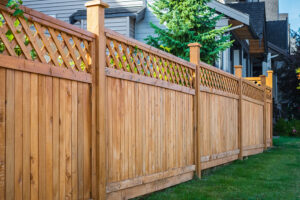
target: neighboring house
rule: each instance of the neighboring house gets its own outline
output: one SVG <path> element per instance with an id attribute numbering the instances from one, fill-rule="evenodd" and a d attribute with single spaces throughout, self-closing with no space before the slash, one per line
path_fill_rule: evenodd
<path id="1" fill-rule="evenodd" d="M 288 14 L 284 13 L 279 13 L 279 5 L 278 0 L 240 0 L 231 1 L 233 0 L 225 0 L 225 4 L 240 11 L 249 14 L 251 18 L 257 16 L 257 11 L 261 8 L 254 8 L 252 12 L 249 8 L 255 6 L 253 5 L 265 4 L 266 19 L 262 26 L 264 26 L 264 38 L 265 50 L 266 50 L 260 60 L 262 61 L 261 65 L 260 67 L 258 62 L 256 70 L 261 69 L 261 74 L 267 75 L 266 71 L 271 69 L 275 71 L 279 68 L 284 67 L 290 64 L 290 55 L 292 47 L 291 43 L 290 32 L 290 28 L 288 20 Z M 278 88 L 277 81 L 277 74 L 275 73 L 273 77 L 273 95 L 275 104 L 279 110 L 281 109 L 280 102 L 282 102 L 280 92 Z M 257 24 L 255 25 L 261 24 L 262 20 L 257 19 L 253 21 Z M 256 76 L 259 74 L 253 74 Z M 263 7 L 262 5 L 259 7 Z"/>

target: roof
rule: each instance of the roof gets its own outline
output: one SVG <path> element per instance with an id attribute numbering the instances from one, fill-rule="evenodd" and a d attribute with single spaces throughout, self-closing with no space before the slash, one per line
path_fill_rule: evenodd
<path id="1" fill-rule="evenodd" d="M 263 2 L 251 2 L 243 3 L 245 2 L 241 3 L 234 3 L 226 4 L 226 5 L 239 11 L 248 14 L 250 17 L 250 25 L 253 30 L 257 36 L 258 38 L 262 39 L 264 35 L 266 18 L 265 13 L 265 3 Z"/>
<path id="2" fill-rule="evenodd" d="M 132 7 L 127 7 L 109 8 L 105 9 L 105 18 L 124 17 L 131 17 L 137 20 L 135 21 L 138 22 L 144 18 L 145 14 L 146 7 L 144 6 L 130 6 Z M 86 20 L 87 16 L 87 14 L 86 10 L 78 10 L 70 16 L 70 23 L 73 24 L 81 20 Z"/>
<path id="3" fill-rule="evenodd" d="M 226 5 L 221 3 L 214 0 L 207 4 L 209 7 L 214 9 L 218 12 L 223 14 L 226 15 L 226 16 L 241 22 L 246 25 L 249 26 L 250 24 L 250 18 L 248 14 L 241 12 Z"/>
<path id="4" fill-rule="evenodd" d="M 286 20 L 279 20 L 277 21 L 268 21 L 266 25 L 267 38 L 268 42 L 270 42 L 280 48 L 284 50 L 288 50 L 288 21 Z"/>

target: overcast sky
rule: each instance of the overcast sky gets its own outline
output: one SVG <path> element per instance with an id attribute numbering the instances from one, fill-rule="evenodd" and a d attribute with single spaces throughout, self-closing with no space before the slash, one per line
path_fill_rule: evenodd
<path id="1" fill-rule="evenodd" d="M 289 23 L 291 24 L 291 28 L 294 30 L 298 30 L 300 27 L 300 0 L 279 0 L 279 12 L 282 13 L 288 13 L 289 15 Z"/>

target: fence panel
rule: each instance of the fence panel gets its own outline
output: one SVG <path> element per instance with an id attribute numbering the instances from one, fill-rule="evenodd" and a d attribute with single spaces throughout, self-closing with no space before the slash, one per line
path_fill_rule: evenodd
<path id="1" fill-rule="evenodd" d="M 263 124 L 264 120 L 263 118 L 264 114 L 263 115 L 264 109 L 264 89 L 244 79 L 242 82 L 242 120 L 241 118 L 242 124 L 242 140 L 243 156 L 253 155 L 262 152 L 264 148 L 264 128 Z"/>
<path id="2" fill-rule="evenodd" d="M 206 169 L 229 162 L 237 159 L 239 154 L 238 137 L 238 102 L 239 96 L 238 94 L 239 82 L 237 78 L 214 68 L 201 62 L 200 67 L 199 83 L 200 85 L 199 90 L 200 100 L 198 103 L 200 110 L 199 122 L 198 126 L 201 134 L 200 140 L 201 140 L 199 148 L 201 148 L 201 161 L 202 169 Z"/>
<path id="3" fill-rule="evenodd" d="M 187 65 L 185 61 L 178 59 L 170 59 L 165 52 L 162 53 L 151 51 L 150 47 L 127 38 L 106 29 L 107 42 L 106 67 L 107 81 L 107 120 L 108 140 L 107 171 L 108 175 L 107 182 L 108 199 L 123 198 L 131 198 L 161 189 L 192 179 L 195 168 L 193 146 L 193 96 L 194 92 L 192 76 L 195 71 L 193 65 Z"/>
<path id="4" fill-rule="evenodd" d="M 13 16 L 11 10 L 7 9 L 4 5 L 0 5 L 0 14 L 3 19 L 0 26 L 0 80 L 1 84 L 0 97 L 0 199 L 91 199 L 92 183 L 91 159 L 92 139 L 91 121 L 92 116 L 91 97 L 91 88 L 92 78 L 91 73 L 93 69 L 90 56 L 90 48 L 95 38 L 89 33 L 85 32 L 79 33 L 76 28 L 24 7 L 24 14 L 27 20 Z"/>

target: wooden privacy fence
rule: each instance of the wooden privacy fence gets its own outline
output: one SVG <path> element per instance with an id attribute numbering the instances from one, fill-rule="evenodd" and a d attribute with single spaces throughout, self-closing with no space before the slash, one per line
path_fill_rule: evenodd
<path id="1" fill-rule="evenodd" d="M 260 86 L 241 77 L 241 66 L 236 66 L 236 76 L 221 71 L 200 61 L 200 45 L 196 43 L 190 44 L 191 63 L 164 52 L 104 28 L 104 8 L 108 6 L 101 2 L 88 2 L 87 9 L 88 32 L 25 7 L 21 7 L 27 20 L 12 15 L 12 11 L 0 4 L 0 111 L 0 199 L 128 199 L 169 187 L 192 179 L 195 173 L 201 178 L 201 170 L 206 169 L 259 153 L 272 145 L 272 88 L 267 86 L 265 78 L 261 77 Z"/>

